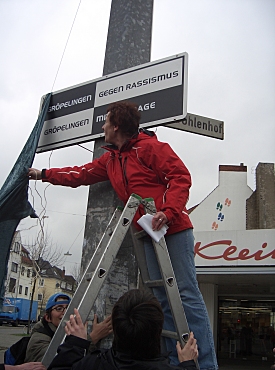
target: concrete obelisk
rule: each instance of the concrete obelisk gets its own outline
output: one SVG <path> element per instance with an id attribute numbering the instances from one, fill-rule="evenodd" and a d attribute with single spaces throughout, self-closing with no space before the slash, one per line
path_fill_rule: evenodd
<path id="1" fill-rule="evenodd" d="M 107 41 L 103 73 L 105 75 L 139 65 L 150 61 L 153 6 L 153 0 L 112 0 Z M 95 249 L 116 207 L 121 204 L 109 182 L 102 182 L 90 187 L 86 219 L 82 259 L 82 269 L 86 268 L 88 262 L 92 256 Z M 101 318 L 110 313 L 113 305 L 120 296 L 126 291 L 137 286 L 137 267 L 133 251 L 131 235 L 127 235 L 121 247 L 114 265 L 113 265 L 96 301 L 94 309 Z M 94 154 L 93 158 L 97 158 L 105 151 L 100 147 L 105 144 L 104 139 L 100 138 L 95 140 Z"/>

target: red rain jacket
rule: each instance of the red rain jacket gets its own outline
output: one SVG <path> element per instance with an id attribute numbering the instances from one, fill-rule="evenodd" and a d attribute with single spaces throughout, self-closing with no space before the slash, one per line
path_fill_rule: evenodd
<path id="1" fill-rule="evenodd" d="M 184 164 L 167 143 L 160 142 L 152 131 L 145 131 L 138 134 L 136 138 L 130 140 L 119 150 L 114 146 L 109 146 L 103 147 L 108 151 L 99 158 L 82 166 L 67 167 L 61 168 L 54 168 L 44 171 L 44 177 L 42 180 L 53 184 L 73 187 L 77 187 L 81 185 L 90 185 L 99 182 L 109 180 L 118 196 L 125 204 L 132 193 L 136 194 L 143 198 L 154 198 L 157 211 L 163 211 L 168 219 L 168 228 L 167 235 L 175 233 L 192 227 L 192 224 L 187 213 L 186 206 L 189 195 L 189 189 L 191 185 L 191 176 Z M 135 223 L 144 213 L 142 207 L 140 207 L 134 218 Z"/>

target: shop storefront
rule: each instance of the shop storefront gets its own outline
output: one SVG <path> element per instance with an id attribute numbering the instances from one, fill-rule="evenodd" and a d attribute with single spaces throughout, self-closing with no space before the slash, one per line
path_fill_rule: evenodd
<path id="1" fill-rule="evenodd" d="M 238 299 L 226 298 L 223 297 L 219 299 L 218 330 L 218 352 L 220 357 L 225 357 L 234 358 L 239 357 L 245 360 L 250 358 L 257 357 L 265 361 L 272 352 L 272 350 L 275 346 L 275 300 Z"/>
<path id="2" fill-rule="evenodd" d="M 275 346 L 275 229 L 255 230 L 212 232 L 201 232 L 195 233 L 195 257 L 198 279 L 208 310 L 214 334 L 217 352 L 219 358 L 233 359 L 271 361 L 273 357 L 272 350 Z"/>
<path id="3" fill-rule="evenodd" d="M 255 364 L 254 369 L 268 369 L 273 361 L 274 334 L 275 324 L 274 320 L 275 304 L 275 192 L 275 163 L 258 163 L 255 172 L 255 183 L 256 189 L 252 190 L 247 184 L 247 167 L 242 163 L 238 165 L 219 165 L 218 184 L 201 202 L 189 210 L 189 214 L 194 227 L 195 243 L 195 260 L 198 280 L 207 308 L 213 332 L 218 358 L 230 363 L 230 368 L 234 369 L 237 361 L 246 362 L 249 369 L 249 362 Z"/>

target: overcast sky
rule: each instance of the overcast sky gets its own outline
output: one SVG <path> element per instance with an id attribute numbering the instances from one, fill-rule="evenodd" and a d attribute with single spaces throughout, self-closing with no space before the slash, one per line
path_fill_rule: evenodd
<path id="1" fill-rule="evenodd" d="M 224 141 L 162 127 L 157 129 L 158 139 L 169 142 L 191 172 L 193 182 L 188 208 L 200 202 L 218 185 L 218 165 L 223 164 L 239 165 L 242 161 L 248 167 L 247 180 L 250 187 L 255 190 L 255 168 L 259 162 L 275 163 L 275 121 L 275 0 L 155 0 L 154 5 L 151 61 L 185 52 L 189 53 L 187 111 L 199 115 L 224 121 L 225 130 Z M 0 136 L 1 158 L 0 187 L 4 182 L 23 147 L 37 119 L 41 96 L 48 92 L 58 90 L 91 80 L 102 76 L 111 0 L 82 0 L 58 75 L 57 71 L 80 0 L 0 0 L 0 31 L 1 35 L 0 72 Z M 80 262 L 87 204 L 88 186 L 74 189 L 36 184 L 31 182 L 30 200 L 39 214 L 46 208 L 45 228 L 50 233 L 53 243 L 72 253 L 65 263 L 67 274 Z M 91 160 L 92 152 L 76 146 L 35 155 L 33 167 L 42 168 L 84 164 Z M 39 230 L 32 219 L 25 219 L 19 225 L 24 243 L 34 238 Z M 85 147 L 92 150 L 94 143 L 85 143 Z"/>

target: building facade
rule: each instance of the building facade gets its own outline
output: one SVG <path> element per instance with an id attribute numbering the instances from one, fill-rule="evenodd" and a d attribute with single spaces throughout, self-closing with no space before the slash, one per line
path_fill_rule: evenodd
<path id="1" fill-rule="evenodd" d="M 23 247 L 21 240 L 20 231 L 16 231 L 12 242 L 8 264 L 7 276 L 5 284 L 5 296 L 16 298 L 20 298 L 31 299 L 31 291 L 33 279 L 33 273 L 32 262 L 29 256 L 29 252 Z"/>
<path id="2" fill-rule="evenodd" d="M 46 261 L 41 258 L 37 261 L 32 261 L 28 250 L 23 245 L 21 240 L 20 231 L 16 231 L 12 243 L 9 257 L 7 275 L 5 283 L 5 297 L 20 298 L 31 300 L 33 293 L 33 300 L 38 302 L 38 316 L 44 315 L 45 311 L 46 302 L 51 295 L 58 292 L 63 292 L 72 297 L 77 287 L 77 282 L 73 276 L 65 274 L 65 268 L 62 270 L 56 266 L 52 266 L 50 262 Z"/>
<path id="3" fill-rule="evenodd" d="M 213 330 L 217 351 L 219 357 L 267 359 L 272 356 L 272 349 L 275 345 L 274 331 L 275 327 L 275 195 L 274 164 L 264 163 L 259 163 L 256 169 L 256 187 L 255 192 L 247 186 L 247 167 L 242 164 L 238 166 L 219 166 L 219 185 L 198 205 L 190 210 L 190 217 L 194 226 L 195 244 L 195 259 L 199 284 L 207 306 Z"/>
<path id="4" fill-rule="evenodd" d="M 77 287 L 77 283 L 74 277 L 70 275 L 65 275 L 65 268 L 61 269 L 55 266 L 52 266 L 49 262 L 44 260 L 41 258 L 37 263 L 40 269 L 39 274 L 36 285 L 34 297 L 38 300 L 38 311 L 40 316 L 43 316 L 45 312 L 45 308 L 47 301 L 51 295 L 56 294 L 54 293 L 62 292 L 72 297 Z"/>

